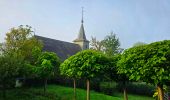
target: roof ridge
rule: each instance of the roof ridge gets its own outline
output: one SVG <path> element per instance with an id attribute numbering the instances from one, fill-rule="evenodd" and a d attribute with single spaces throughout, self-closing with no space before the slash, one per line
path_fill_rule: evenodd
<path id="1" fill-rule="evenodd" d="M 78 45 L 74 43 L 61 40 L 51 38 L 38 35 L 35 35 L 35 37 L 40 37 L 41 38 L 48 39 L 56 41 L 58 41 L 71 44 Z"/>

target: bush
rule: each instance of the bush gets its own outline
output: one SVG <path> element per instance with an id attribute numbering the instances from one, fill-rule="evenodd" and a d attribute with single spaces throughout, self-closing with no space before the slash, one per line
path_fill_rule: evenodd
<path id="1" fill-rule="evenodd" d="M 69 87 L 73 87 L 73 79 L 70 78 L 58 77 L 57 78 L 50 81 L 49 79 L 49 83 L 56 84 L 56 85 L 60 85 Z M 94 90 L 99 92 L 100 90 L 100 85 L 99 87 L 100 81 L 98 78 L 93 78 L 95 79 L 90 80 L 90 89 Z M 86 80 L 84 79 L 76 79 L 76 87 L 79 88 L 86 89 Z"/>
<path id="2" fill-rule="evenodd" d="M 100 92 L 101 92 L 108 95 L 112 95 L 116 92 L 118 92 L 117 87 L 117 83 L 113 81 L 114 82 L 101 82 L 100 85 Z"/>
<path id="3" fill-rule="evenodd" d="M 152 96 L 154 94 L 155 86 L 147 84 L 143 82 L 131 82 L 126 85 L 127 89 L 127 91 L 128 93 L 141 95 Z M 101 82 L 100 85 L 100 91 L 105 94 L 112 95 L 117 92 L 123 92 L 123 85 L 120 81 L 120 83 L 117 83 L 113 81 L 114 82 Z"/>
<path id="4" fill-rule="evenodd" d="M 128 94 L 129 93 L 141 95 L 152 96 L 154 94 L 155 86 L 148 84 L 147 84 L 143 82 L 132 82 L 128 83 L 126 87 L 127 87 Z M 118 84 L 117 87 L 118 90 L 121 91 L 123 90 L 121 88 L 124 86 L 122 84 Z"/>
<path id="5" fill-rule="evenodd" d="M 97 79 L 92 79 L 91 82 L 91 87 L 90 85 L 91 90 L 94 90 L 98 92 L 101 92 L 108 95 L 113 95 L 118 92 L 123 92 L 123 84 L 121 83 L 117 83 L 113 81 L 111 82 L 101 82 L 100 79 L 95 78 Z M 129 82 L 126 87 L 127 87 L 127 91 L 128 93 L 141 95 L 152 96 L 154 94 L 155 86 L 147 84 L 143 82 Z M 48 84 L 54 84 L 66 86 L 71 87 L 73 87 L 73 80 L 69 78 L 57 77 L 59 78 L 53 79 L 48 81 Z M 29 86 L 40 86 L 44 85 L 41 83 L 43 83 L 41 79 L 37 80 L 39 79 L 33 79 L 35 80 L 31 80 L 27 81 L 29 80 L 26 81 L 28 87 Z M 76 81 L 77 88 L 87 89 L 86 88 L 86 83 L 84 79 L 81 79 Z"/>

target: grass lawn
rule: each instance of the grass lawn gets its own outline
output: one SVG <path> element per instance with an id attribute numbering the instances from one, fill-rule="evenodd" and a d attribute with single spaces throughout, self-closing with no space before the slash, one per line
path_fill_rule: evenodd
<path id="1" fill-rule="evenodd" d="M 48 87 L 48 91 L 46 95 L 44 97 L 43 93 L 43 89 L 42 88 L 38 88 L 22 89 L 15 89 L 7 91 L 7 99 L 5 100 L 73 100 L 73 88 L 65 87 L 54 85 L 49 85 Z M 123 100 L 123 94 L 119 93 L 114 94 L 114 96 L 110 96 L 99 93 L 92 91 L 91 92 L 91 100 Z M 136 95 L 128 95 L 129 99 L 130 100 L 155 100 L 151 97 L 148 97 Z M 86 100 L 86 91 L 82 89 L 77 89 L 77 100 Z M 0 100 L 2 100 L 2 92 L 0 92 Z"/>

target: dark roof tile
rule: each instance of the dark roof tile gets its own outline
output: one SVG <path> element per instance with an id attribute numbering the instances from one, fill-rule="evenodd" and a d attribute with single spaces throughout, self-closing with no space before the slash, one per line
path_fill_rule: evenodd
<path id="1" fill-rule="evenodd" d="M 52 39 L 40 36 L 38 36 L 36 35 L 35 37 L 40 40 L 41 40 L 44 46 L 43 49 L 45 51 L 55 52 L 59 57 L 62 61 L 63 61 L 68 58 L 68 57 L 73 55 L 80 51 L 81 51 L 81 50 L 80 46 L 76 44 L 63 41 Z"/>

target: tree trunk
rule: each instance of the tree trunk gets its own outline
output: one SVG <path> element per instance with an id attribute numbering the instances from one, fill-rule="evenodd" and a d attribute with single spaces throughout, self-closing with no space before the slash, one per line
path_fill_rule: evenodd
<path id="1" fill-rule="evenodd" d="M 74 100 L 76 100 L 76 80 L 74 78 Z"/>
<path id="2" fill-rule="evenodd" d="M 3 95 L 3 100 L 6 100 L 6 86 L 4 82 L 3 82 L 2 86 L 3 85 L 2 89 Z"/>
<path id="3" fill-rule="evenodd" d="M 44 94 L 45 96 L 47 85 L 47 79 L 44 79 Z"/>
<path id="4" fill-rule="evenodd" d="M 159 100 L 164 100 L 163 85 L 159 84 L 157 86 L 158 92 Z"/>
<path id="5" fill-rule="evenodd" d="M 124 96 L 124 100 L 128 100 L 127 91 L 126 86 L 126 82 L 123 82 L 124 88 L 123 87 Z"/>
<path id="6" fill-rule="evenodd" d="M 123 91 L 124 91 L 124 100 L 128 100 L 127 91 L 125 87 Z"/>
<path id="7" fill-rule="evenodd" d="M 87 100 L 90 100 L 90 81 L 91 80 L 87 79 Z"/>

